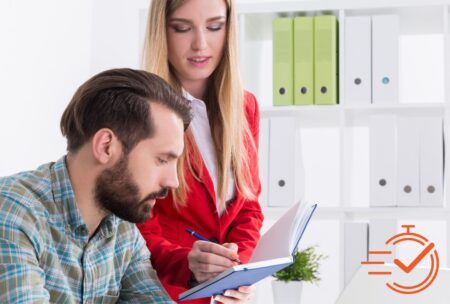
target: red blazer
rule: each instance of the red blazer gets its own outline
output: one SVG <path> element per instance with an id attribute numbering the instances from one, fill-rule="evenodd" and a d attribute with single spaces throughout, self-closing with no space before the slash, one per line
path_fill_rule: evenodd
<path id="1" fill-rule="evenodd" d="M 244 263 L 249 260 L 260 236 L 259 232 L 263 221 L 263 215 L 258 201 L 247 201 L 238 193 L 230 203 L 220 218 L 216 209 L 214 185 L 203 162 L 203 178 L 201 182 L 197 181 L 187 169 L 186 174 L 186 179 L 191 191 L 187 193 L 187 206 L 176 209 L 170 194 L 164 199 L 157 202 L 153 210 L 153 217 L 143 224 L 138 225 L 150 251 L 153 266 L 156 270 L 159 278 L 165 288 L 174 300 L 178 299 L 178 294 L 188 289 L 187 283 L 191 275 L 188 265 L 187 255 L 196 239 L 185 232 L 185 228 L 190 228 L 210 239 L 215 238 L 219 243 L 232 242 L 237 244 L 239 248 L 239 257 Z M 256 99 L 251 93 L 245 92 L 245 107 L 248 123 L 257 148 L 258 146 L 259 120 L 259 111 Z M 247 142 L 246 146 L 249 150 L 249 163 L 257 190 L 257 195 L 259 195 L 261 188 L 258 175 L 258 154 Z M 209 298 L 187 301 L 182 303 L 211 303 Z"/>

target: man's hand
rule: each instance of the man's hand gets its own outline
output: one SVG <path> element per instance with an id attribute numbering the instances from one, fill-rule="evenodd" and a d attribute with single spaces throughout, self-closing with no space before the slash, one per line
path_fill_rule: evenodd
<path id="1" fill-rule="evenodd" d="M 211 242 L 201 241 L 196 241 L 188 255 L 189 268 L 192 272 L 196 280 L 201 283 L 215 276 L 224 271 L 228 268 L 237 265 L 237 263 L 231 260 L 238 260 L 239 258 L 237 251 L 238 248 L 236 244 L 232 243 L 226 243 L 222 245 Z"/>
<path id="2" fill-rule="evenodd" d="M 225 304 L 239 304 L 244 303 L 248 301 L 254 296 L 255 288 L 254 286 L 242 286 L 237 290 L 228 290 L 223 294 L 225 295 L 219 295 L 214 297 L 214 300 Z"/>

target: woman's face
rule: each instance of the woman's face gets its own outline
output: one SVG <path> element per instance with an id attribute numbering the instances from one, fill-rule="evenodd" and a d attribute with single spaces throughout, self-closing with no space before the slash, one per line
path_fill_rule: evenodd
<path id="1" fill-rule="evenodd" d="M 227 8 L 224 0 L 187 0 L 168 17 L 167 24 L 168 56 L 169 62 L 173 67 L 178 78 L 183 86 L 187 89 L 190 87 L 206 86 L 207 79 L 211 75 L 218 65 L 222 57 L 226 38 Z"/>

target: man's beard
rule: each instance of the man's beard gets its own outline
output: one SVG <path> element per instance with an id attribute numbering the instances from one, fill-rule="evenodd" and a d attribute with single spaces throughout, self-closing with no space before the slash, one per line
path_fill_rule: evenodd
<path id="1" fill-rule="evenodd" d="M 131 173 L 128 168 L 128 158 L 125 154 L 112 168 L 104 170 L 98 177 L 96 181 L 95 194 L 96 201 L 102 209 L 109 211 L 121 219 L 134 223 L 142 223 L 151 217 L 151 205 L 147 203 L 149 200 L 166 197 L 169 189 L 163 188 L 157 192 L 152 192 L 143 199 L 140 199 L 138 186 L 132 178 Z"/>

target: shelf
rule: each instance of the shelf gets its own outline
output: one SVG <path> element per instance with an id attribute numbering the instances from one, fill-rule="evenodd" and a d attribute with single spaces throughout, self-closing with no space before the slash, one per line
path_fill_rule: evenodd
<path id="1" fill-rule="evenodd" d="M 387 104 L 381 104 L 359 105 L 343 105 L 342 107 L 346 110 L 386 110 L 384 109 L 393 110 L 417 110 L 440 109 L 445 109 L 445 104 L 441 102 L 436 102 L 434 103 L 430 102 L 428 103 L 409 103 Z"/>
<path id="2" fill-rule="evenodd" d="M 400 115 L 421 116 L 443 116 L 447 108 L 444 103 L 433 103 L 403 103 L 388 105 L 373 104 L 364 106 L 354 105 L 344 105 L 343 109 L 347 114 L 352 115 L 359 115 L 362 117 L 373 114 L 396 114 Z"/>
<path id="3" fill-rule="evenodd" d="M 339 216 L 344 213 L 342 208 L 338 207 L 325 207 L 323 208 L 317 208 L 315 212 L 314 218 L 323 219 L 334 219 L 338 220 Z M 276 220 L 280 217 L 287 211 L 289 207 L 263 207 L 262 210 L 266 220 Z"/>
<path id="4" fill-rule="evenodd" d="M 327 1 L 323 0 L 315 1 L 253 1 L 237 2 L 237 10 L 238 14 L 265 13 L 271 13 L 317 11 L 322 11 L 342 9 L 355 9 L 398 8 L 403 8 L 420 7 L 442 5 L 447 5 L 449 1 L 441 0 L 430 0 L 426 2 L 422 0 L 390 0 L 368 1 L 351 1 L 345 0 Z"/>
<path id="5" fill-rule="evenodd" d="M 305 113 L 310 114 L 338 114 L 341 110 L 342 107 L 339 105 L 309 105 L 307 106 L 284 106 L 262 107 L 260 110 L 262 117 L 267 117 L 290 116 L 294 116 L 301 115 Z"/>
<path id="6" fill-rule="evenodd" d="M 305 114 L 338 114 L 343 111 L 348 113 L 357 112 L 377 113 L 382 112 L 388 112 L 401 113 L 405 112 L 409 113 L 428 114 L 442 114 L 446 108 L 445 103 L 413 103 L 409 104 L 403 103 L 398 104 L 386 105 L 379 104 L 361 105 L 323 105 L 293 106 L 261 107 L 261 117 L 295 116 Z"/>
<path id="7" fill-rule="evenodd" d="M 316 219 L 333 219 L 338 220 L 342 217 L 353 218 L 362 218 L 366 219 L 371 218 L 387 218 L 410 219 L 425 219 L 423 218 L 444 219 L 450 217 L 450 207 L 321 207 L 317 208 L 315 216 Z M 263 207 L 263 212 L 267 220 L 277 220 L 282 214 L 288 210 L 288 207 Z"/>
<path id="8" fill-rule="evenodd" d="M 362 220 L 364 221 L 368 219 L 385 219 L 410 220 L 421 221 L 424 220 L 442 220 L 447 221 L 450 217 L 450 208 L 444 207 L 390 207 L 392 208 L 386 207 L 348 207 L 343 210 L 345 216 L 345 220 Z"/>

